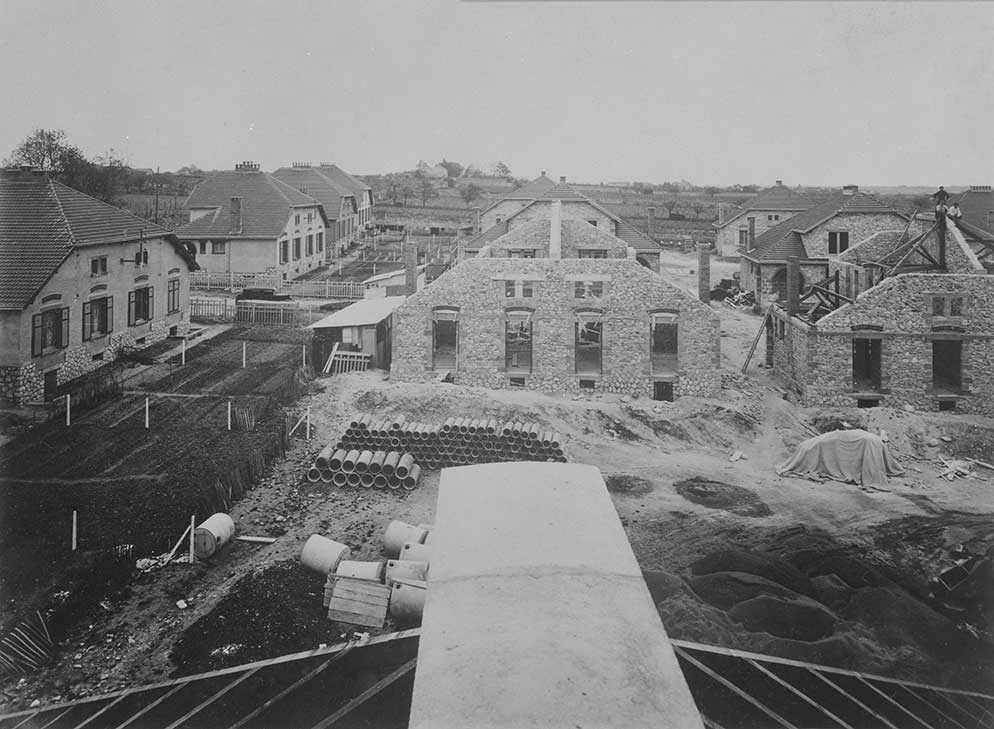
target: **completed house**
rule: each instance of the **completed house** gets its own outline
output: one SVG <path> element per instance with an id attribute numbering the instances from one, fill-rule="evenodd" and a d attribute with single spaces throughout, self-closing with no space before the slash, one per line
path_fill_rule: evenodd
<path id="1" fill-rule="evenodd" d="M 635 260 L 636 253 L 626 242 L 585 220 L 566 217 L 562 210 L 571 202 L 554 200 L 549 217 L 523 221 L 407 299 L 395 312 L 391 378 L 400 381 L 426 381 L 449 375 L 455 382 L 494 388 L 519 387 L 557 392 L 601 391 L 643 395 L 666 401 L 682 395 L 712 396 L 720 392 L 719 321 L 713 310 Z"/>
<path id="2" fill-rule="evenodd" d="M 237 164 L 235 169 L 210 176 L 195 187 L 184 205 L 190 216 L 190 222 L 177 229 L 176 235 L 195 256 L 201 269 L 211 272 L 272 274 L 289 280 L 324 264 L 328 221 L 323 207 L 319 201 L 259 169 L 259 165 L 251 162 Z"/>
<path id="3" fill-rule="evenodd" d="M 0 399 L 29 404 L 54 396 L 61 386 L 111 360 L 126 349 L 146 346 L 170 336 L 184 334 L 188 327 L 189 272 L 196 267 L 193 258 L 169 231 L 52 180 L 43 172 L 24 169 L 0 170 Z"/>
<path id="4" fill-rule="evenodd" d="M 851 246 L 877 232 L 888 230 L 903 231 L 909 225 L 909 218 L 852 185 L 848 186 L 828 199 L 776 225 L 747 243 L 746 248 L 741 251 L 740 280 L 743 289 L 754 292 L 756 301 L 763 304 L 784 299 L 787 293 L 787 260 L 793 256 L 800 260 L 800 275 L 797 284 L 802 289 L 827 277 L 830 260 L 843 253 Z"/>
<path id="5" fill-rule="evenodd" d="M 325 176 L 334 181 L 341 187 L 351 192 L 355 198 L 356 208 L 351 222 L 347 227 L 347 236 L 349 240 L 354 240 L 358 232 L 365 229 L 371 225 L 374 201 L 372 188 L 368 185 L 333 164 L 323 163 L 317 169 Z"/>
<path id="6" fill-rule="evenodd" d="M 769 229 L 811 207 L 813 203 L 805 196 L 783 185 L 782 180 L 776 180 L 775 186 L 765 189 L 743 203 L 739 208 L 712 225 L 716 230 L 716 252 L 722 257 L 737 258 L 741 250 L 748 248 L 749 241 Z"/>
<path id="7" fill-rule="evenodd" d="M 321 168 L 314 167 L 308 164 L 295 163 L 290 167 L 279 168 L 272 173 L 273 177 L 321 203 L 327 220 L 325 248 L 325 261 L 330 261 L 342 254 L 355 235 L 355 220 L 359 210 L 356 193 L 331 177 Z"/>

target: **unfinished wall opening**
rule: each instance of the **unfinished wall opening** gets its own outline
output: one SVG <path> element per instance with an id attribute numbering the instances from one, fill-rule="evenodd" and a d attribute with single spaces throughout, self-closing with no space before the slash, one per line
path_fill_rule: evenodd
<path id="1" fill-rule="evenodd" d="M 456 369 L 457 363 L 458 337 L 458 308 L 437 308 L 433 311 L 432 332 L 432 357 L 433 369 Z"/>
<path id="2" fill-rule="evenodd" d="M 932 340 L 932 359 L 933 387 L 935 391 L 941 393 L 958 394 L 962 387 L 962 340 Z"/>
<path id="3" fill-rule="evenodd" d="M 854 338 L 852 342 L 852 368 L 853 386 L 855 391 L 877 391 L 881 389 L 881 340 L 877 338 Z"/>
<path id="4" fill-rule="evenodd" d="M 509 384 L 513 387 L 525 387 L 526 382 L 524 377 L 509 377 Z"/>
<path id="5" fill-rule="evenodd" d="M 50 401 L 57 396 L 58 388 L 58 377 L 59 369 L 57 368 L 44 373 L 44 397 L 45 401 Z"/>
<path id="6" fill-rule="evenodd" d="M 596 382 L 592 379 L 579 379 L 579 385 L 580 389 L 587 389 L 594 390 Z"/>
<path id="7" fill-rule="evenodd" d="M 575 373 L 581 375 L 601 374 L 602 370 L 602 345 L 603 335 L 602 312 L 592 310 L 575 312 Z"/>
<path id="8" fill-rule="evenodd" d="M 779 300 L 786 301 L 787 288 L 786 279 L 788 274 L 785 267 L 777 270 L 772 277 L 770 281 L 771 288 Z M 803 273 L 799 273 L 798 278 L 798 292 L 803 293 L 805 286 L 805 281 Z"/>
<path id="9" fill-rule="evenodd" d="M 669 373 L 675 373 L 678 367 L 678 316 L 676 312 L 670 311 L 656 312 L 651 314 L 650 349 L 650 366 L 652 374 Z"/>
<path id="10" fill-rule="evenodd" d="M 857 408 L 872 408 L 880 406 L 880 400 L 875 398 L 858 398 L 857 401 Z"/>
<path id="11" fill-rule="evenodd" d="M 525 374 L 532 372 L 532 344 L 533 338 L 532 311 L 523 309 L 512 309 L 505 312 L 505 368 L 508 373 Z"/>
<path id="12" fill-rule="evenodd" d="M 946 400 L 940 400 L 938 403 L 938 407 L 939 411 L 952 411 L 956 410 L 956 401 L 951 399 Z"/>
<path id="13" fill-rule="evenodd" d="M 660 401 L 665 401 L 672 402 L 674 399 L 674 387 L 672 382 L 653 382 L 653 400 Z"/>

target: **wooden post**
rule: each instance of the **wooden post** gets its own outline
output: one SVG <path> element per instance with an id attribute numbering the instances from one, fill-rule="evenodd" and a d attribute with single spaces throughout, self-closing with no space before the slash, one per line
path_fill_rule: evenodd
<path id="1" fill-rule="evenodd" d="M 190 562 L 192 565 L 195 561 L 195 543 L 194 538 L 195 528 L 195 515 L 191 515 L 190 529 L 189 552 Z"/>
<path id="2" fill-rule="evenodd" d="M 185 365 L 185 358 L 186 342 L 186 338 L 184 337 L 182 341 L 181 358 L 181 365 Z"/>
<path id="3" fill-rule="evenodd" d="M 144 416 L 144 425 L 145 429 L 149 429 L 149 397 L 145 397 Z"/>
<path id="4" fill-rule="evenodd" d="M 71 546 L 73 553 L 77 548 L 77 511 L 73 509 L 72 516 L 72 527 Z"/>
<path id="5" fill-rule="evenodd" d="M 306 353 L 306 344 L 302 344 L 302 368 L 306 369 L 307 362 Z"/>
<path id="6" fill-rule="evenodd" d="M 232 411 L 232 402 L 229 398 L 227 405 L 227 430 L 231 431 Z"/>
<path id="7" fill-rule="evenodd" d="M 243 340 L 242 357 L 242 368 L 246 368 L 246 354 L 247 350 L 246 348 L 247 344 L 245 340 Z"/>
<path id="8" fill-rule="evenodd" d="M 65 425 L 68 426 L 71 424 L 71 395 L 67 393 L 66 398 L 66 414 Z"/>
<path id="9" fill-rule="evenodd" d="M 306 411 L 306 424 L 305 428 L 306 438 L 309 442 L 311 436 L 310 433 L 311 424 L 310 417 L 310 413 L 311 409 L 309 404 Z"/>

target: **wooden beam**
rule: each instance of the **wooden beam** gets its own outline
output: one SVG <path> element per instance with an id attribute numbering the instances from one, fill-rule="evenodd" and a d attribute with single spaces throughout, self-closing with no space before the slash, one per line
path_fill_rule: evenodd
<path id="1" fill-rule="evenodd" d="M 380 693 L 396 681 L 412 671 L 416 666 L 417 660 L 415 657 L 376 683 L 329 716 L 318 723 L 311 729 L 326 729 L 334 724 L 372 697 Z"/>
<path id="2" fill-rule="evenodd" d="M 761 323 L 761 325 L 751 345 L 741 369 L 741 373 L 745 373 L 761 338 L 765 332 L 767 324 L 772 318 L 772 306 L 771 304 Z"/>
<path id="3" fill-rule="evenodd" d="M 169 725 L 166 729 L 177 729 L 192 717 L 259 671 L 262 667 L 259 667 L 246 672 L 220 689 L 182 716 Z"/>
<path id="4" fill-rule="evenodd" d="M 844 729 L 855 729 L 839 717 L 783 679 L 753 659 L 745 659 L 749 664 L 797 696 L 804 701 L 811 705 L 836 722 Z"/>

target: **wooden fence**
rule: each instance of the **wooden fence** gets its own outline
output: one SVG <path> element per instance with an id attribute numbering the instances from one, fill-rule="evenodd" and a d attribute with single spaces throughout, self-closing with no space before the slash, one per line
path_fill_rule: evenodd
<path id="1" fill-rule="evenodd" d="M 190 318 L 246 323 L 292 326 L 306 326 L 326 317 L 328 313 L 313 305 L 302 305 L 298 302 L 266 302 L 250 301 L 236 302 L 231 299 L 210 299 L 190 298 Z"/>
<path id="2" fill-rule="evenodd" d="M 265 274 L 212 272 L 200 271 L 191 274 L 191 288 L 197 289 L 235 292 L 248 288 L 266 288 L 273 289 L 278 293 L 304 298 L 348 299 L 355 300 L 363 298 L 364 287 L 361 282 L 324 280 L 300 281 L 284 281 L 275 276 Z"/>
<path id="3" fill-rule="evenodd" d="M 366 371 L 369 367 L 372 354 L 355 352 L 343 352 L 339 351 L 334 354 L 329 367 L 326 373 L 333 374 L 339 374 L 356 371 Z"/>

